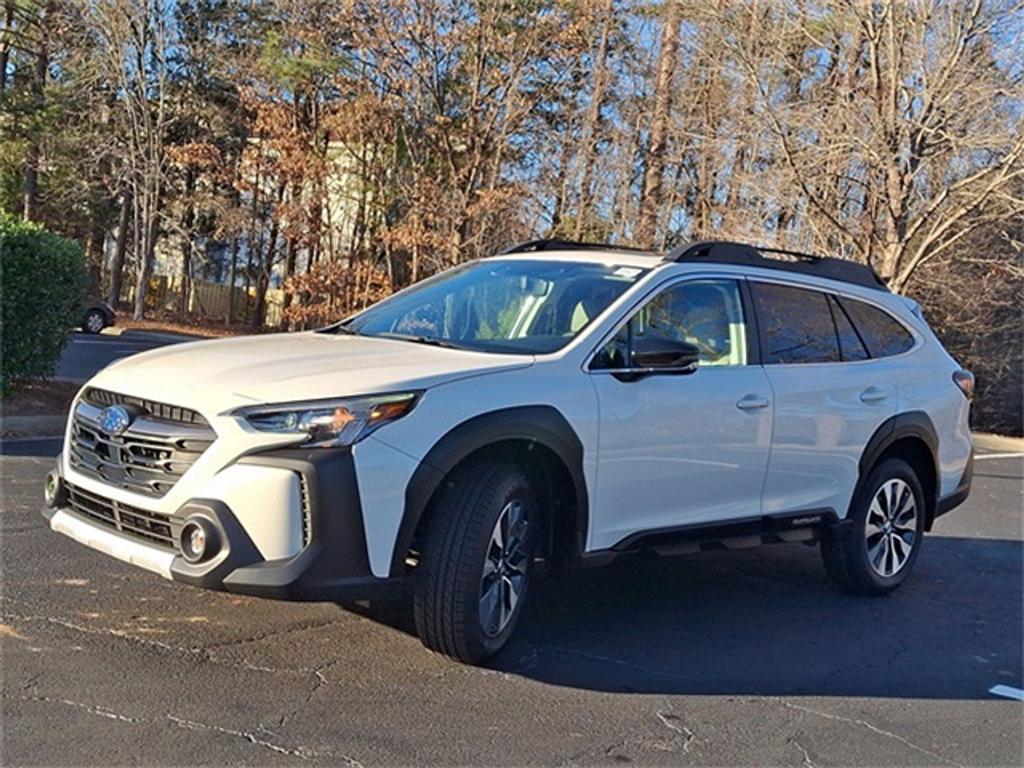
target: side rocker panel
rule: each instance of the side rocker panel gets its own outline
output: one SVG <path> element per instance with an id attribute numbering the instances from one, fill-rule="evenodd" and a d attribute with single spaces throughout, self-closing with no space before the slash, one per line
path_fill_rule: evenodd
<path id="1" fill-rule="evenodd" d="M 391 576 L 400 576 L 404 570 L 404 559 L 411 545 L 417 527 L 432 497 L 450 471 L 471 454 L 490 445 L 508 440 L 525 440 L 541 444 L 559 456 L 569 470 L 577 503 L 576 508 L 577 551 L 582 552 L 585 547 L 589 509 L 587 490 L 583 467 L 583 446 L 578 436 L 564 416 L 552 406 L 518 406 L 490 412 L 473 417 L 451 429 L 434 444 L 413 474 L 406 488 L 405 509 L 393 552 L 390 572 Z"/>

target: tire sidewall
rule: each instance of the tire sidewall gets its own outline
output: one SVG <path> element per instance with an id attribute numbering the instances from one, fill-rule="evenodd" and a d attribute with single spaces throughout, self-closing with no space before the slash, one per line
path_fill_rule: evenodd
<path id="1" fill-rule="evenodd" d="M 471 587 L 467 585 L 460 608 L 464 616 L 470 642 L 476 655 L 487 657 L 494 655 L 505 645 L 515 629 L 524 607 L 529 598 L 534 579 L 534 559 L 541 528 L 536 497 L 526 477 L 518 470 L 510 469 L 499 483 L 492 500 L 497 502 L 481 508 L 477 512 L 481 517 L 479 530 L 484 534 L 467 541 L 466 551 L 459 555 L 466 560 L 468 571 L 477 575 Z M 513 500 L 520 500 L 526 508 L 529 533 L 526 571 L 520 598 L 506 626 L 497 635 L 490 637 L 485 633 L 479 619 L 480 582 L 484 563 L 494 527 L 506 505 Z"/>
<path id="2" fill-rule="evenodd" d="M 881 591 L 888 591 L 896 588 L 909 576 L 919 555 L 923 541 L 926 511 L 925 499 L 922 486 L 911 466 L 901 459 L 893 458 L 884 461 L 872 470 L 858 494 L 853 517 L 854 526 L 851 532 L 851 545 L 855 546 L 858 564 L 867 578 Z M 909 558 L 900 570 L 891 577 L 883 577 L 875 571 L 869 560 L 866 536 L 866 523 L 870 506 L 876 494 L 883 484 L 894 479 L 900 479 L 907 483 L 913 493 L 917 511 L 914 541 Z"/>

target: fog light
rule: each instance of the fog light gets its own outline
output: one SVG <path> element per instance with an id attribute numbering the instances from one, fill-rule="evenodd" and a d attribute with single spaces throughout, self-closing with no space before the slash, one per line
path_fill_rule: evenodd
<path id="1" fill-rule="evenodd" d="M 209 558 L 219 550 L 219 541 L 216 529 L 207 521 L 201 518 L 189 518 L 183 525 L 180 536 L 180 544 L 183 557 L 190 563 L 198 563 Z"/>
<path id="2" fill-rule="evenodd" d="M 55 469 L 49 472 L 44 483 L 44 501 L 47 507 L 53 508 L 64 505 L 66 499 L 66 490 L 58 471 Z"/>

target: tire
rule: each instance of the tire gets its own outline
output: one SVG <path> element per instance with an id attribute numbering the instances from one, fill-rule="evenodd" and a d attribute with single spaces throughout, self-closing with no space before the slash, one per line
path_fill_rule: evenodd
<path id="1" fill-rule="evenodd" d="M 476 462 L 456 474 L 439 499 L 425 537 L 415 577 L 414 596 L 415 627 L 422 642 L 429 649 L 467 664 L 478 664 L 500 651 L 513 633 L 533 583 L 535 546 L 540 537 L 541 522 L 536 496 L 524 472 L 508 463 Z M 495 541 L 500 531 L 506 548 L 502 550 Z"/>
<path id="2" fill-rule="evenodd" d="M 99 309 L 92 309 L 86 312 L 81 325 L 83 331 L 90 334 L 99 334 L 107 324 L 105 315 Z"/>
<path id="3" fill-rule="evenodd" d="M 919 555 L 923 539 L 926 511 L 923 489 L 912 467 L 903 459 L 889 458 L 874 467 L 856 493 L 848 515 L 849 524 L 839 526 L 838 531 L 822 541 L 822 557 L 827 574 L 847 591 L 863 595 L 880 595 L 890 593 L 907 579 Z"/>

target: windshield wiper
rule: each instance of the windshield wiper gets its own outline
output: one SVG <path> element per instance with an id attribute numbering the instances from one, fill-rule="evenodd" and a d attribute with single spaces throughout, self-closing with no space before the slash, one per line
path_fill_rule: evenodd
<path id="1" fill-rule="evenodd" d="M 374 335 L 381 337 L 450 349 L 467 350 L 468 348 L 445 339 L 420 335 L 389 332 L 383 332 Z"/>

